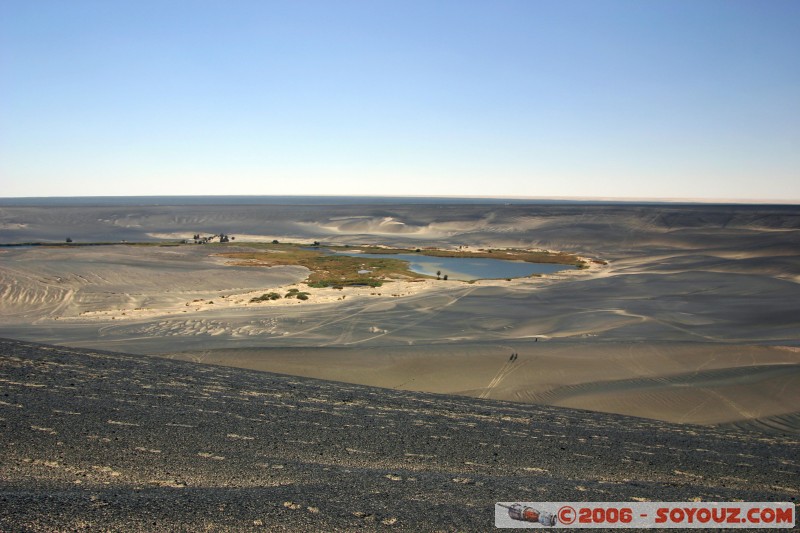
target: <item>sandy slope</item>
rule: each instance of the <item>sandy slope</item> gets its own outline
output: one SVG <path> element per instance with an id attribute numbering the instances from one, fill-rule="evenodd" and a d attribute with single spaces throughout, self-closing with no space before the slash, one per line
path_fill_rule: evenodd
<path id="1" fill-rule="evenodd" d="M 380 389 L 154 358 L 0 340 L 0 529 L 11 532 L 84 530 L 143 531 L 375 531 L 486 531 L 492 529 L 496 501 L 794 501 L 797 496 L 797 440 L 729 430 L 681 425 L 567 409 Z"/>
<path id="2" fill-rule="evenodd" d="M 380 348 L 321 348 L 208 350 L 170 354 L 173 358 L 386 387 L 394 389 L 456 394 L 529 403 L 565 406 L 638 416 L 680 423 L 715 424 L 792 414 L 800 410 L 800 353 L 775 347 L 715 345 L 696 343 L 627 343 L 545 342 L 536 343 L 456 344 Z M 785 423 L 780 430 L 789 433 L 798 431 L 791 423 Z M 519 354 L 514 361 L 509 360 L 512 353 Z"/>

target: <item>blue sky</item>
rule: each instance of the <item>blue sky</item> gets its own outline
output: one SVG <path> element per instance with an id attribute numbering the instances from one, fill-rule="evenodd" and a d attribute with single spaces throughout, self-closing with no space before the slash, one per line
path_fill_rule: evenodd
<path id="1" fill-rule="evenodd" d="M 4 0 L 0 7 L 0 196 L 217 194 L 408 195 L 742 199 L 800 201 L 800 2 L 793 0 L 525 1 L 162 1 Z"/>

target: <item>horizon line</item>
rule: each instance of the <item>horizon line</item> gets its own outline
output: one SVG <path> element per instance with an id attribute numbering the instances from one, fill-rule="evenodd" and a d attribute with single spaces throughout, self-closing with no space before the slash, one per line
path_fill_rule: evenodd
<path id="1" fill-rule="evenodd" d="M 302 194 L 224 194 L 220 195 L 174 194 L 112 195 L 100 195 L 73 195 L 27 196 L 0 196 L 0 200 L 70 199 L 133 198 L 284 198 L 396 198 L 422 199 L 475 200 L 484 199 L 498 201 L 504 200 L 515 201 L 550 201 L 583 202 L 655 203 L 676 204 L 686 203 L 697 204 L 731 204 L 754 205 L 800 205 L 800 199 L 781 199 L 767 198 L 763 199 L 729 198 L 655 197 L 599 196 L 518 196 L 494 195 L 430 195 L 392 194 L 386 195 L 374 194 L 320 194 L 316 195 Z"/>

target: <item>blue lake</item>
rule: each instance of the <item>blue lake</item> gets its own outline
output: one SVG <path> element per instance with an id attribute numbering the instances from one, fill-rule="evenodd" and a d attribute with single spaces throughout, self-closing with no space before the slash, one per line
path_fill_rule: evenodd
<path id="1" fill-rule="evenodd" d="M 335 254 L 357 257 L 387 259 L 397 259 L 409 262 L 409 270 L 417 273 L 435 276 L 439 270 L 443 276 L 447 275 L 449 279 L 466 281 L 480 279 L 500 279 L 526 277 L 535 274 L 550 274 L 565 270 L 573 270 L 577 267 L 569 265 L 533 263 L 486 258 L 440 257 L 434 257 L 417 254 L 377 254 L 335 251 Z"/>

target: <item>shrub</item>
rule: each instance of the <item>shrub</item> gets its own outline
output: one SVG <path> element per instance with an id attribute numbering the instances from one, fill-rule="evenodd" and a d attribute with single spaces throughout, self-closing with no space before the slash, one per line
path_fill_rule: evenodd
<path id="1" fill-rule="evenodd" d="M 298 289 L 294 288 L 289 290 L 285 296 L 285 298 L 296 298 L 300 300 L 307 300 L 310 293 L 306 292 L 302 292 Z"/>
<path id="2" fill-rule="evenodd" d="M 256 303 L 271 300 L 277 300 L 281 298 L 280 294 L 273 292 L 265 293 L 260 296 L 251 298 L 250 303 Z"/>

